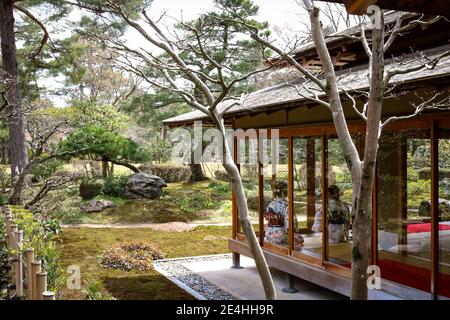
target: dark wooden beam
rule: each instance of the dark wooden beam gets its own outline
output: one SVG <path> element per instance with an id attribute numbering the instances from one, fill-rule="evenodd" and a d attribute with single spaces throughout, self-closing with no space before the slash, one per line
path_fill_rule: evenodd
<path id="1" fill-rule="evenodd" d="M 391 10 L 422 13 L 427 14 L 440 15 L 450 17 L 450 8 L 448 0 L 394 0 L 396 1 L 388 0 L 318 0 L 320 1 L 338 3 L 344 4 L 348 13 L 353 14 L 362 15 L 366 13 L 367 7 L 374 4 L 385 10 Z"/>

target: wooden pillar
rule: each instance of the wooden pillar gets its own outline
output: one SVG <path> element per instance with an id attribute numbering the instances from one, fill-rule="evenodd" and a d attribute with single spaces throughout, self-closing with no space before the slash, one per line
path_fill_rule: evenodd
<path id="1" fill-rule="evenodd" d="M 315 201 L 316 196 L 315 191 L 316 186 L 315 179 L 316 174 L 315 165 L 316 161 L 315 156 L 315 138 L 307 138 L 306 163 L 307 187 L 307 208 L 306 212 L 307 216 L 307 227 L 308 231 L 311 231 L 312 226 L 314 222 L 315 212 L 316 212 Z"/>
<path id="2" fill-rule="evenodd" d="M 237 233 L 239 233 L 239 226 L 238 209 L 236 203 L 236 199 L 234 189 L 232 192 L 232 238 L 235 239 L 237 238 Z M 240 167 L 238 162 L 237 164 L 237 146 L 236 137 L 233 136 L 233 159 L 236 164 L 239 171 L 240 171 Z"/>
<path id="3" fill-rule="evenodd" d="M 294 196 L 293 188 L 294 190 L 293 183 L 293 137 L 290 135 L 288 138 L 288 205 L 288 218 L 289 222 L 288 231 L 288 254 L 291 256 L 294 248 L 294 205 L 293 194 Z"/>
<path id="4" fill-rule="evenodd" d="M 261 247 L 263 247 L 265 234 L 264 225 L 265 212 L 266 208 L 264 206 L 264 181 L 263 170 L 262 147 L 262 143 L 260 135 L 258 130 L 258 197 L 259 201 L 258 205 L 259 211 L 259 243 Z"/>
<path id="5" fill-rule="evenodd" d="M 43 271 L 36 273 L 36 300 L 43 300 L 43 293 L 47 291 L 47 272 Z"/>
<path id="6" fill-rule="evenodd" d="M 37 261 L 33 261 L 31 265 L 31 269 L 32 277 L 31 275 L 32 291 L 32 300 L 37 300 L 37 286 L 36 277 L 37 273 L 41 272 L 41 261 L 39 260 Z"/>
<path id="7" fill-rule="evenodd" d="M 327 137 L 323 134 L 321 139 L 322 147 L 322 165 L 321 169 L 322 181 L 322 267 L 328 259 L 328 243 L 327 212 L 327 174 L 328 170 L 327 169 L 328 164 L 327 158 L 328 160 L 328 144 Z"/>
<path id="8" fill-rule="evenodd" d="M 407 192 L 407 144 L 406 137 L 401 137 L 399 143 L 400 141 L 399 154 L 400 176 L 400 180 L 401 196 L 399 200 L 401 201 L 400 207 L 401 209 L 401 229 L 402 231 L 399 240 L 400 244 L 407 245 L 407 224 L 403 222 L 407 219 L 407 199 L 408 201 Z M 403 255 L 407 253 L 405 251 L 401 251 Z"/>
<path id="9" fill-rule="evenodd" d="M 26 253 L 26 258 L 27 268 L 26 266 L 27 273 L 27 277 L 26 281 L 27 285 L 27 300 L 31 300 L 33 296 L 33 283 L 32 264 L 34 260 L 34 250 L 33 248 L 29 248 Z"/>
<path id="10" fill-rule="evenodd" d="M 436 300 L 439 290 L 439 217 L 439 172 L 438 149 L 438 138 L 437 125 L 435 121 L 432 121 L 431 128 L 431 272 L 431 298 Z"/>

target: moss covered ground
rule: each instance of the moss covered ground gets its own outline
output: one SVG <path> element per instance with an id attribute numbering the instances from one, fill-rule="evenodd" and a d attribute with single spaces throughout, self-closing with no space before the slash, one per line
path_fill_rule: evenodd
<path id="1" fill-rule="evenodd" d="M 95 229 L 71 227 L 63 229 L 62 233 L 55 238 L 61 261 L 61 267 L 65 270 L 72 265 L 76 265 L 80 267 L 82 281 L 90 279 L 99 279 L 103 284 L 105 289 L 114 297 L 118 299 L 193 299 L 193 297 L 172 283 L 163 276 L 155 271 L 133 271 L 129 272 L 105 268 L 99 265 L 99 257 L 107 250 L 123 243 L 140 242 L 154 246 L 163 252 L 166 258 L 227 253 L 227 239 L 231 234 L 231 227 L 202 226 L 186 232 L 159 232 L 146 229 L 121 229 L 107 228 Z M 85 295 L 82 291 L 63 288 L 60 299 L 84 299 Z"/>

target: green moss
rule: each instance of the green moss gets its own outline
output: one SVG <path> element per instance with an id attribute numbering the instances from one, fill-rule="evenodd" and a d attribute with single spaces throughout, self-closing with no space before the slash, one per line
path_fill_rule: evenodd
<path id="1" fill-rule="evenodd" d="M 164 253 L 167 258 L 225 253 L 228 252 L 226 239 L 231 235 L 231 227 L 222 227 L 202 226 L 186 232 L 160 232 L 147 229 L 125 229 L 105 228 L 100 229 L 78 228 L 65 228 L 61 234 L 55 238 L 61 259 L 61 265 L 65 271 L 69 265 L 76 265 L 80 267 L 82 280 L 96 278 L 100 279 L 110 294 L 119 299 L 192 299 L 191 296 L 155 271 L 145 271 L 141 272 L 135 271 L 127 272 L 119 270 L 107 269 L 100 266 L 98 262 L 100 255 L 106 250 L 119 245 L 124 242 L 142 242 L 156 247 Z M 83 299 L 85 295 L 81 291 L 64 289 L 62 293 L 62 299 Z"/>

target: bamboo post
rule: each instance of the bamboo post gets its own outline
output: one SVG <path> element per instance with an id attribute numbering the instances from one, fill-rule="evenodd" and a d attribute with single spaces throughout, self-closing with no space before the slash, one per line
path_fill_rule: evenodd
<path id="1" fill-rule="evenodd" d="M 55 300 L 55 293 L 50 291 L 46 291 L 42 293 L 43 299 L 44 300 Z"/>
<path id="2" fill-rule="evenodd" d="M 37 261 L 33 261 L 31 264 L 31 278 L 32 290 L 32 294 L 31 298 L 32 300 L 36 300 L 37 298 L 37 296 L 36 291 L 37 293 L 36 287 L 37 283 L 36 282 L 36 277 L 37 273 L 41 272 L 41 261 L 39 260 Z"/>
<path id="3" fill-rule="evenodd" d="M 11 246 L 11 240 L 10 242 L 11 237 L 10 237 L 12 220 L 12 215 L 10 214 L 9 213 L 6 217 L 6 242 L 9 249 Z"/>
<path id="4" fill-rule="evenodd" d="M 43 300 L 43 293 L 47 291 L 47 272 L 43 271 L 36 273 L 36 300 Z"/>
<path id="5" fill-rule="evenodd" d="M 10 229 L 9 236 L 10 246 L 12 250 L 16 251 L 18 247 L 16 241 L 15 232 L 18 231 L 18 226 L 13 224 L 11 226 L 10 224 Z M 15 253 L 12 257 L 11 279 L 11 283 L 16 283 L 17 260 L 17 257 Z M 11 292 L 12 295 L 16 294 L 14 290 L 14 294 Z"/>
<path id="6" fill-rule="evenodd" d="M 34 250 L 33 248 L 29 248 L 26 252 L 26 264 L 27 262 L 26 268 L 27 274 L 26 278 L 27 288 L 27 296 L 28 300 L 32 300 L 33 298 L 33 280 L 32 282 L 33 277 L 32 268 L 32 264 L 34 260 Z"/>
<path id="7" fill-rule="evenodd" d="M 21 298 L 24 294 L 23 289 L 23 261 L 21 252 L 23 237 L 23 232 L 22 230 L 18 230 L 14 232 L 16 245 L 16 257 L 15 261 L 16 271 L 15 269 L 16 279 L 15 283 L 16 285 L 16 296 Z"/>

